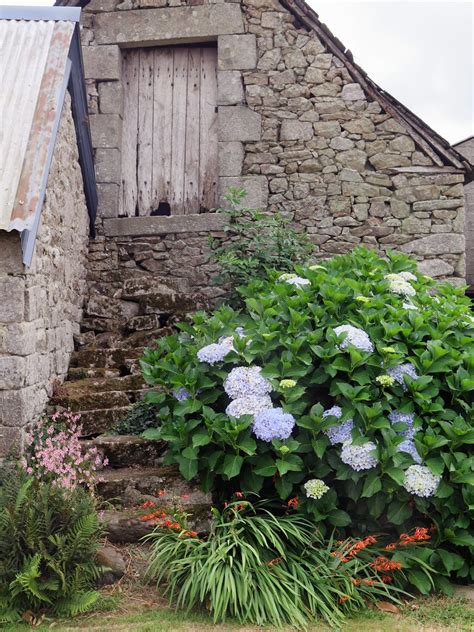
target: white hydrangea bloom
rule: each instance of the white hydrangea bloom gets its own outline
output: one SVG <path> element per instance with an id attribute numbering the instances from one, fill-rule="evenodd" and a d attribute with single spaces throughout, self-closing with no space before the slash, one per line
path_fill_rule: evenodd
<path id="1" fill-rule="evenodd" d="M 350 325 L 341 325 L 333 329 L 338 336 L 344 333 L 348 334 L 340 345 L 340 349 L 346 349 L 349 343 L 350 344 L 359 349 L 368 352 L 374 352 L 374 347 L 367 333 L 363 330 Z"/>
<path id="2" fill-rule="evenodd" d="M 413 465 L 408 467 L 405 474 L 403 487 L 410 493 L 422 497 L 432 497 L 436 492 L 442 477 L 434 474 L 432 472 L 428 467 L 420 465 Z"/>
<path id="3" fill-rule="evenodd" d="M 317 500 L 321 498 L 330 488 L 320 479 L 311 479 L 304 484 L 304 488 L 306 492 L 307 497 Z"/>
<path id="4" fill-rule="evenodd" d="M 252 396 L 246 397 L 240 397 L 233 400 L 226 408 L 226 414 L 233 417 L 238 418 L 244 415 L 255 415 L 263 410 L 267 408 L 272 408 L 272 399 L 267 395 L 259 397 Z"/>
<path id="5" fill-rule="evenodd" d="M 389 280 L 390 291 L 394 293 L 402 295 L 407 297 L 409 296 L 413 296 L 416 294 L 416 290 L 408 282 L 406 275 L 415 276 L 408 272 L 406 273 L 402 273 L 396 274 L 394 273 L 385 275 L 385 279 Z M 416 277 L 413 278 L 416 280 Z"/>
<path id="6" fill-rule="evenodd" d="M 357 471 L 374 468 L 378 463 L 378 457 L 371 453 L 376 449 L 376 445 L 370 441 L 360 445 L 355 445 L 349 441 L 344 443 L 341 452 L 341 460 L 353 469 Z"/>

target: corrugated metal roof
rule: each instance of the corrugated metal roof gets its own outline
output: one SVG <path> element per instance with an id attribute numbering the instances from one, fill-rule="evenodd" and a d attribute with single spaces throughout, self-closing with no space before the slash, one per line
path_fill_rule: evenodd
<path id="1" fill-rule="evenodd" d="M 64 92 L 64 82 L 70 45 L 75 25 L 75 21 L 1 19 L 0 24 L 0 56 L 1 76 L 0 117 L 2 128 L 2 135 L 0 139 L 0 230 L 31 230 L 35 223 L 35 216 L 41 212 L 41 189 L 49 168 L 49 161 L 56 123 L 62 107 Z"/>

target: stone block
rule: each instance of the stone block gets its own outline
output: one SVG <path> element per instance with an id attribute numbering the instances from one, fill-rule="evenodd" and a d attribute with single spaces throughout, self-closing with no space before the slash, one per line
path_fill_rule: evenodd
<path id="1" fill-rule="evenodd" d="M 98 84 L 99 102 L 99 112 L 105 114 L 117 114 L 122 115 L 123 109 L 123 89 L 121 81 L 105 81 Z"/>
<path id="2" fill-rule="evenodd" d="M 125 46 L 132 44 L 147 45 L 154 45 L 205 41 L 220 35 L 229 34 L 243 33 L 244 28 L 240 4 L 221 3 L 198 6 L 172 7 L 157 9 L 146 9 L 118 12 L 110 14 L 98 14 L 95 18 L 95 35 L 97 44 L 118 44 Z"/>
<path id="3" fill-rule="evenodd" d="M 413 202 L 413 211 L 433 211 L 455 209 L 463 206 L 463 199 L 446 199 L 444 200 L 432 200 Z"/>
<path id="4" fill-rule="evenodd" d="M 12 427 L 8 427 L 0 425 L 0 459 L 7 457 L 17 457 L 23 449 L 23 433 L 21 429 Z"/>
<path id="5" fill-rule="evenodd" d="M 443 260 L 438 258 L 428 259 L 418 263 L 417 268 L 420 273 L 431 277 L 448 276 L 454 273 L 454 267 L 448 263 Z"/>
<path id="6" fill-rule="evenodd" d="M 316 135 L 326 138 L 332 138 L 337 136 L 341 133 L 341 129 L 340 124 L 336 121 L 322 121 L 313 123 L 313 127 Z M 347 141 L 349 139 L 342 139 Z"/>
<path id="7" fill-rule="evenodd" d="M 462 254 L 465 250 L 465 239 L 463 234 L 433 234 L 409 242 L 399 247 L 402 251 L 419 255 L 434 255 L 455 254 Z"/>
<path id="8" fill-rule="evenodd" d="M 409 166 L 411 163 L 408 157 L 397 154 L 381 153 L 377 153 L 370 157 L 369 161 L 373 166 L 376 170 L 380 170 L 389 169 L 395 167 L 402 167 Z"/>
<path id="9" fill-rule="evenodd" d="M 110 45 L 108 46 L 87 46 L 83 47 L 84 72 L 86 79 L 109 80 L 120 80 L 121 76 L 121 56 L 119 47 L 116 45 Z"/>
<path id="10" fill-rule="evenodd" d="M 31 422 L 42 409 L 46 401 L 47 397 L 46 391 L 35 386 L 31 386 L 22 389 L 14 390 L 0 391 L 0 426 L 20 427 Z"/>
<path id="11" fill-rule="evenodd" d="M 36 352 L 36 345 L 38 337 L 36 323 L 32 322 L 23 322 L 21 323 L 12 323 L 5 327 L 0 329 L 0 353 L 9 354 L 14 354 L 20 356 L 25 356 Z"/>
<path id="12" fill-rule="evenodd" d="M 0 390 L 15 389 L 21 388 L 23 386 L 25 379 L 25 358 L 11 355 L 13 356 L 6 356 L 0 357 Z"/>
<path id="13" fill-rule="evenodd" d="M 217 101 L 218 105 L 234 105 L 242 103 L 244 99 L 243 85 L 240 71 L 218 71 L 217 76 Z"/>
<path id="14" fill-rule="evenodd" d="M 121 153 L 119 149 L 113 148 L 97 148 L 95 156 L 95 164 L 96 178 L 98 183 L 114 183 L 119 184 L 121 175 Z"/>
<path id="15" fill-rule="evenodd" d="M 281 125 L 280 136 L 280 140 L 298 140 L 303 141 L 310 140 L 313 136 L 313 124 L 310 122 L 302 122 L 297 120 L 293 120 L 284 120 Z"/>
<path id="16" fill-rule="evenodd" d="M 365 100 L 365 95 L 359 83 L 353 83 L 344 85 L 342 91 L 341 96 L 343 100 L 348 101 Z"/>
<path id="17" fill-rule="evenodd" d="M 115 10 L 120 1 L 121 0 L 92 0 L 84 7 L 83 11 L 86 12 L 100 13 L 101 12 L 111 12 Z"/>
<path id="18" fill-rule="evenodd" d="M 5 276 L 0 278 L 0 323 L 18 322 L 23 320 L 24 316 L 25 302 L 25 292 L 24 281 L 22 278 Z"/>
<path id="19" fill-rule="evenodd" d="M 339 152 L 336 156 L 336 160 L 341 163 L 344 167 L 355 170 L 359 172 L 364 171 L 367 159 L 367 155 L 364 151 L 357 149 L 349 149 L 351 150 L 343 151 Z"/>
<path id="20" fill-rule="evenodd" d="M 244 157 L 244 150 L 242 142 L 230 142 L 220 142 L 218 146 L 219 148 L 218 162 L 219 166 L 219 176 L 240 176 L 242 172 L 242 168 Z"/>
<path id="21" fill-rule="evenodd" d="M 98 217 L 105 218 L 118 217 L 119 193 L 120 185 L 113 183 L 101 183 L 97 185 L 98 203 L 98 210 L 97 208 Z"/>
<path id="22" fill-rule="evenodd" d="M 25 270 L 22 260 L 22 251 L 21 246 L 20 233 L 16 231 L 6 232 L 2 231 L 0 234 L 0 272 L 3 274 L 22 274 Z"/>
<path id="23" fill-rule="evenodd" d="M 105 235 L 109 237 L 114 236 L 164 235 L 169 234 L 191 232 L 203 232 L 218 231 L 222 230 L 227 220 L 226 214 L 206 213 L 166 217 L 150 216 L 109 219 L 104 219 L 104 225 Z"/>
<path id="24" fill-rule="evenodd" d="M 253 34 L 239 34 L 237 35 L 220 35 L 218 38 L 218 68 L 221 70 L 251 70 L 256 68 L 257 62 L 257 57 L 256 36 Z"/>
<path id="25" fill-rule="evenodd" d="M 223 106 L 219 108 L 218 117 L 219 126 L 218 137 L 220 141 L 256 141 L 261 139 L 261 115 L 245 106 Z"/>
<path id="26" fill-rule="evenodd" d="M 122 125 L 122 121 L 120 116 L 116 114 L 96 114 L 89 117 L 92 142 L 93 148 L 121 148 Z"/>
<path id="27" fill-rule="evenodd" d="M 229 187 L 236 187 L 245 189 L 246 195 L 243 201 L 242 207 L 266 209 L 268 201 L 268 182 L 266 176 L 243 176 L 241 177 L 221 177 L 219 180 L 219 185 L 221 197 L 221 204 L 225 209 L 225 200 L 222 199 Z"/>

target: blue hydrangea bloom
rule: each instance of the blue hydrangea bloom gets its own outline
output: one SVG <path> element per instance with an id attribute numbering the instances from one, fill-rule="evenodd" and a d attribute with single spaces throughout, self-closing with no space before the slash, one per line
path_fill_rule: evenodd
<path id="1" fill-rule="evenodd" d="M 378 457 L 371 453 L 376 449 L 376 445 L 370 441 L 360 445 L 354 445 L 349 441 L 344 443 L 341 452 L 341 460 L 353 469 L 357 471 L 374 468 L 378 463 Z"/>
<path id="2" fill-rule="evenodd" d="M 397 447 L 397 452 L 404 452 L 410 454 L 415 462 L 416 464 L 421 464 L 422 460 L 417 450 L 414 442 L 410 439 L 406 439 L 400 443 Z"/>
<path id="3" fill-rule="evenodd" d="M 431 471 L 428 467 L 420 465 L 412 465 L 406 469 L 404 480 L 404 488 L 410 493 L 422 497 L 432 497 L 436 492 L 442 477 L 434 474 Z"/>
<path id="4" fill-rule="evenodd" d="M 189 398 L 190 394 L 188 390 L 184 387 L 179 387 L 181 388 L 175 389 L 173 391 L 173 395 L 177 401 L 183 401 Z"/>
<path id="5" fill-rule="evenodd" d="M 224 391 L 233 399 L 252 396 L 256 397 L 260 397 L 264 396 L 272 391 L 272 387 L 269 381 L 261 375 L 261 367 L 255 366 L 251 367 L 237 367 L 231 370 L 224 382 Z"/>
<path id="6" fill-rule="evenodd" d="M 354 425 L 351 418 L 336 426 L 327 429 L 322 432 L 328 437 L 332 445 L 349 441 L 352 439 L 352 432 Z"/>
<path id="7" fill-rule="evenodd" d="M 407 375 L 413 379 L 417 379 L 418 377 L 415 366 L 411 363 L 406 363 L 395 367 L 391 368 L 387 370 L 387 373 L 397 381 L 402 387 L 403 391 L 407 391 L 407 386 L 405 382 L 404 375 Z"/>
<path id="8" fill-rule="evenodd" d="M 407 425 L 407 428 L 404 432 L 397 433 L 409 439 L 413 439 L 415 434 L 414 423 L 414 413 L 404 413 L 397 411 L 393 411 L 388 415 L 389 419 L 392 424 L 399 423 L 403 423 Z"/>
<path id="9" fill-rule="evenodd" d="M 203 362 L 213 365 L 224 360 L 226 356 L 232 349 L 227 345 L 223 344 L 212 343 L 198 350 L 197 355 L 198 359 Z"/>
<path id="10" fill-rule="evenodd" d="M 333 329 L 338 336 L 345 333 L 347 335 L 340 345 L 340 349 L 346 349 L 350 344 L 360 350 L 367 352 L 374 352 L 374 347 L 367 333 L 363 330 L 350 325 L 341 325 Z"/>
<path id="11" fill-rule="evenodd" d="M 253 431 L 256 437 L 263 441 L 269 442 L 275 439 L 285 439 L 289 438 L 296 422 L 294 418 L 291 414 L 284 412 L 282 408 L 269 408 L 260 412 L 255 416 L 253 424 Z"/>
<path id="12" fill-rule="evenodd" d="M 241 397 L 233 400 L 226 408 L 226 414 L 233 417 L 238 418 L 244 415 L 254 415 L 264 410 L 272 407 L 272 403 L 271 398 L 267 395 L 260 397 L 251 396 L 249 397 Z"/>

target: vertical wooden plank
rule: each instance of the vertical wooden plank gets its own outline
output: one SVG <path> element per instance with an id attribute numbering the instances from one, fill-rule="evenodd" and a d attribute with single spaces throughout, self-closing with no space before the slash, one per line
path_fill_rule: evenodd
<path id="1" fill-rule="evenodd" d="M 134 216 L 137 205 L 137 149 L 138 127 L 138 98 L 139 76 L 139 50 L 128 50 L 123 52 L 124 107 L 121 161 L 121 179 L 119 203 L 119 216 Z"/>
<path id="2" fill-rule="evenodd" d="M 218 166 L 217 157 L 218 153 L 217 134 L 217 113 L 216 109 L 217 99 L 217 81 L 216 70 L 217 52 L 215 48 L 201 48 L 201 55 L 200 115 L 200 176 L 199 199 L 201 209 L 209 209 L 217 206 L 217 180 Z"/>
<path id="3" fill-rule="evenodd" d="M 154 48 L 154 82 L 153 139 L 153 170 L 152 193 L 152 205 L 155 210 L 161 202 L 170 202 L 171 160 L 171 140 L 173 113 L 173 48 Z"/>
<path id="4" fill-rule="evenodd" d="M 174 53 L 173 108 L 172 137 L 171 189 L 171 214 L 184 214 L 184 176 L 186 145 L 186 115 L 187 93 L 188 48 L 175 48 Z"/>
<path id="5" fill-rule="evenodd" d="M 184 213 L 199 213 L 199 174 L 200 132 L 200 88 L 201 66 L 201 50 L 198 48 L 190 48 L 188 59 L 187 98 L 186 123 L 186 143 L 184 183 Z"/>
<path id="6" fill-rule="evenodd" d="M 138 146 L 137 169 L 138 195 L 138 207 L 139 215 L 149 215 L 152 210 L 152 154 L 153 132 L 153 64 L 154 54 L 153 49 L 140 49 L 139 86 L 138 109 Z"/>

